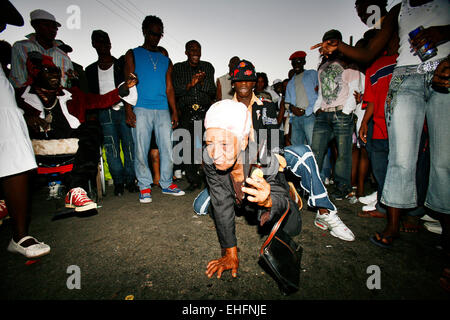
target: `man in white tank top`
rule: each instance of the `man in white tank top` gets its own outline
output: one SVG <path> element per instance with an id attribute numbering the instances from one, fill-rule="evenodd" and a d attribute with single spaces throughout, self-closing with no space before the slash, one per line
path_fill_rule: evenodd
<path id="1" fill-rule="evenodd" d="M 117 197 L 123 195 L 125 187 L 131 192 L 138 192 L 139 190 L 135 182 L 134 157 L 134 145 L 131 132 L 131 128 L 125 123 L 125 111 L 123 102 L 121 101 L 108 108 L 98 111 L 98 118 L 103 130 L 105 154 L 109 170 L 114 182 L 114 193 Z M 86 72 L 88 83 L 89 92 L 97 94 L 104 94 L 116 88 L 120 83 L 124 81 L 124 61 L 123 57 L 117 59 L 111 55 L 111 42 L 108 34 L 101 30 L 94 30 L 91 35 L 92 45 L 98 55 L 98 60 L 87 67 Z M 123 152 L 123 164 L 121 157 L 121 149 Z"/>

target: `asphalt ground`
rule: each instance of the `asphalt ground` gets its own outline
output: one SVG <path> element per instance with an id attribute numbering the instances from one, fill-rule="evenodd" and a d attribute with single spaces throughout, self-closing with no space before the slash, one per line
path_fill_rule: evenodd
<path id="1" fill-rule="evenodd" d="M 385 301 L 448 300 L 450 295 L 439 286 L 439 279 L 444 266 L 444 257 L 439 246 L 440 236 L 422 229 L 417 233 L 403 233 L 390 250 L 377 247 L 368 240 L 375 232 L 384 230 L 385 219 L 357 217 L 362 204 L 350 204 L 347 200 L 335 201 L 340 217 L 355 234 L 356 240 L 352 242 L 343 241 L 314 226 L 315 213 L 306 208 L 302 209 L 303 225 L 301 234 L 293 239 L 303 247 L 300 276 L 300 291 L 287 296 L 281 293 L 276 283 L 258 264 L 259 250 L 266 237 L 258 233 L 258 228 L 242 216 L 235 218 L 240 260 L 238 278 L 232 279 L 230 272 L 225 272 L 221 279 L 209 278 L 204 274 L 209 261 L 220 257 L 220 249 L 213 221 L 208 215 L 198 216 L 193 212 L 192 203 L 198 191 L 179 197 L 163 195 L 158 187 L 153 188 L 153 203 L 139 204 L 137 193 L 126 193 L 120 197 L 113 196 L 113 186 L 109 186 L 96 215 L 88 217 L 68 216 L 63 219 L 53 220 L 55 213 L 63 207 L 63 200 L 46 200 L 47 188 L 34 188 L 30 234 L 51 246 L 51 254 L 36 260 L 28 260 L 23 256 L 5 251 L 11 236 L 10 219 L 0 225 L 0 300 L 9 302 L 17 300 L 34 301 L 66 300 L 71 301 L 87 300 L 116 301 L 125 299 L 171 301 L 261 301 Z M 182 189 L 188 187 L 185 179 L 177 181 Z"/>

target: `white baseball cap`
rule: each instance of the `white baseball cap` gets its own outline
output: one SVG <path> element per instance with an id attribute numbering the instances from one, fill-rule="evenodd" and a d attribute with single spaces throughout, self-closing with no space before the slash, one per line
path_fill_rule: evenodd
<path id="1" fill-rule="evenodd" d="M 30 17 L 31 21 L 38 20 L 46 20 L 53 21 L 58 25 L 56 26 L 61 27 L 61 25 L 60 23 L 56 21 L 56 19 L 54 15 L 44 10 L 40 9 L 36 9 L 30 13 Z"/>
<path id="2" fill-rule="evenodd" d="M 274 80 L 272 85 L 275 85 L 282 82 L 282 80 L 280 79 L 276 79 Z"/>

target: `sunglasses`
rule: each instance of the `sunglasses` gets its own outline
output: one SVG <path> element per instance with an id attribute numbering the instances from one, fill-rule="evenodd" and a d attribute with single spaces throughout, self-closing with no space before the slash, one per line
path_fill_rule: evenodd
<path id="1" fill-rule="evenodd" d="M 43 72 L 50 73 L 61 73 L 60 68 L 56 67 L 43 66 L 42 69 Z"/>
<path id="2" fill-rule="evenodd" d="M 150 30 L 148 30 L 148 35 L 154 36 L 155 37 L 159 37 L 159 38 L 163 37 L 163 33 L 157 33 Z"/>

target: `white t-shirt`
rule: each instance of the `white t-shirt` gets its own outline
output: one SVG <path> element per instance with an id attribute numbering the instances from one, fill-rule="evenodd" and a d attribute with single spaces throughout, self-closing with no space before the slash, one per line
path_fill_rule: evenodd
<path id="1" fill-rule="evenodd" d="M 100 94 L 104 94 L 109 92 L 115 89 L 114 72 L 114 65 L 112 65 L 109 69 L 105 70 L 100 69 L 100 67 L 98 67 L 99 89 Z M 123 106 L 123 102 L 119 102 L 114 105 L 111 107 L 115 110 L 119 110 Z"/>
<path id="2" fill-rule="evenodd" d="M 422 62 L 419 56 L 413 54 L 409 39 L 409 33 L 421 25 L 426 29 L 432 26 L 441 26 L 450 24 L 450 2 L 447 0 L 437 0 L 415 7 L 410 7 L 410 0 L 402 0 L 401 7 L 398 19 L 400 44 L 399 51 L 399 56 L 397 59 L 397 67 L 412 65 L 418 65 Z M 437 46 L 437 55 L 426 61 L 434 61 L 446 57 L 450 52 L 450 42 Z"/>

